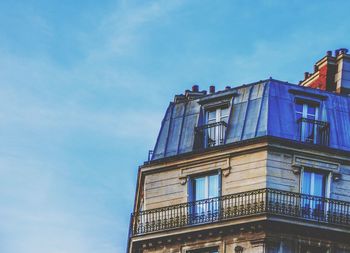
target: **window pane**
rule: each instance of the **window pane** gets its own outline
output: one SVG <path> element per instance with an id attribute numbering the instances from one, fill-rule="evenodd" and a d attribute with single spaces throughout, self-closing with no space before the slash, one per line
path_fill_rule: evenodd
<path id="1" fill-rule="evenodd" d="M 218 197 L 219 195 L 219 190 L 218 179 L 218 175 L 211 175 L 213 176 L 209 176 L 209 198 Z"/>
<path id="2" fill-rule="evenodd" d="M 316 107 L 314 106 L 308 105 L 307 114 L 314 115 L 315 115 L 316 111 Z"/>
<path id="3" fill-rule="evenodd" d="M 315 120 L 316 118 L 314 114 L 308 114 L 307 117 L 308 119 Z"/>
<path id="4" fill-rule="evenodd" d="M 321 174 L 319 174 L 315 173 L 314 178 L 314 188 L 313 195 L 323 197 L 325 196 L 325 175 Z"/>
<path id="5" fill-rule="evenodd" d="M 208 121 L 214 120 L 215 122 L 216 118 L 216 110 L 212 111 L 209 111 L 208 114 Z"/>
<path id="6" fill-rule="evenodd" d="M 224 121 L 224 122 L 228 123 L 228 116 L 224 116 L 226 117 L 221 117 L 220 121 Z"/>
<path id="7" fill-rule="evenodd" d="M 303 109 L 303 104 L 296 103 L 298 104 L 294 105 L 296 106 L 296 111 L 297 113 L 301 113 L 302 115 Z"/>
<path id="8" fill-rule="evenodd" d="M 302 118 L 302 113 L 297 112 L 296 115 L 297 120 L 300 120 L 298 119 Z"/>
<path id="9" fill-rule="evenodd" d="M 221 111 L 221 117 L 228 117 L 229 113 L 229 108 L 228 107 L 226 108 L 222 108 Z"/>
<path id="10" fill-rule="evenodd" d="M 305 170 L 303 174 L 302 185 L 302 193 L 306 194 L 310 194 L 311 192 L 310 193 L 311 187 L 311 172 L 306 171 Z"/>
<path id="11" fill-rule="evenodd" d="M 200 177 L 202 178 L 196 178 L 195 181 L 195 201 L 207 198 L 205 195 L 205 177 Z"/>

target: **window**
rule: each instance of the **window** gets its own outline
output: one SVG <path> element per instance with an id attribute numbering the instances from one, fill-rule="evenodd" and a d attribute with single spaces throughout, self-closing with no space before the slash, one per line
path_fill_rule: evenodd
<path id="1" fill-rule="evenodd" d="M 312 195 L 310 196 L 302 196 L 302 205 L 305 217 L 306 216 L 319 217 L 324 215 L 326 207 L 326 203 L 323 198 L 326 196 L 326 190 L 327 176 L 325 173 L 321 173 L 308 170 L 304 170 L 302 174 L 302 181 L 301 190 L 303 194 Z"/>
<path id="2" fill-rule="evenodd" d="M 223 121 L 227 123 L 228 121 L 229 112 L 229 108 L 227 107 L 225 108 L 219 108 L 212 110 L 208 110 L 207 113 L 207 122 L 208 124 L 212 123 L 219 122 Z"/>
<path id="3" fill-rule="evenodd" d="M 325 195 L 326 175 L 322 173 L 318 173 L 306 170 L 303 172 L 302 189 L 302 193 L 315 196 L 321 197 L 325 197 Z"/>
<path id="4" fill-rule="evenodd" d="M 205 134 L 206 144 L 207 147 L 210 147 L 219 145 L 224 143 L 227 124 L 229 115 L 229 108 L 228 107 L 224 108 L 218 108 L 206 111 L 206 128 L 207 130 Z"/>
<path id="5" fill-rule="evenodd" d="M 207 248 L 192 250 L 185 252 L 188 253 L 218 253 L 219 251 L 218 252 L 218 247 L 214 247 L 212 248 Z"/>
<path id="6" fill-rule="evenodd" d="M 316 143 L 317 139 L 317 124 L 315 124 L 315 122 L 318 118 L 318 107 L 314 105 L 305 103 L 299 103 L 299 101 L 296 105 L 296 118 L 300 128 L 300 140 L 304 142 L 315 143 Z"/>
<path id="7" fill-rule="evenodd" d="M 301 248 L 300 252 L 303 253 L 327 253 L 329 252 L 326 248 L 311 246 L 302 245 Z"/>
<path id="8" fill-rule="evenodd" d="M 219 173 L 214 173 L 216 174 L 211 174 L 203 176 L 200 176 L 192 178 L 192 186 L 191 192 L 190 201 L 195 201 L 193 207 L 192 205 L 193 222 L 203 222 L 212 220 L 218 218 L 219 206 L 219 199 L 217 198 L 220 194 L 220 187 L 221 189 L 220 182 Z"/>

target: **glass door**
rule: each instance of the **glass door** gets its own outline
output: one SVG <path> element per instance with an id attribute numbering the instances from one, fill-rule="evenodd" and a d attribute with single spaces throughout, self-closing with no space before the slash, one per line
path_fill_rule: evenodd
<path id="1" fill-rule="evenodd" d="M 300 140 L 304 142 L 315 143 L 313 144 L 317 143 L 317 131 L 318 133 L 317 125 L 315 121 L 318 117 L 318 107 L 308 104 L 304 103 L 297 103 L 296 106 L 296 112 L 297 122 L 301 122 L 299 123 L 300 129 Z"/>
<path id="2" fill-rule="evenodd" d="M 324 214 L 325 208 L 325 203 L 323 198 L 325 197 L 326 181 L 326 175 L 322 173 L 318 173 L 306 170 L 304 170 L 302 180 L 302 193 L 309 196 L 302 196 L 302 203 L 303 213 L 307 216 L 318 217 Z"/>
<path id="3" fill-rule="evenodd" d="M 214 218 L 218 215 L 219 205 L 219 201 L 217 197 L 219 196 L 219 178 L 218 174 L 213 174 L 215 175 L 210 175 L 194 178 L 194 200 L 196 201 L 195 208 L 195 216 L 197 219 L 210 220 Z"/>
<path id="4" fill-rule="evenodd" d="M 215 146 L 222 144 L 224 144 L 226 127 L 219 123 L 222 122 L 228 123 L 229 112 L 229 108 L 227 107 L 225 108 L 218 108 L 213 110 L 207 111 L 206 119 L 206 123 L 210 126 L 207 128 L 206 137 L 206 142 L 208 147 Z"/>

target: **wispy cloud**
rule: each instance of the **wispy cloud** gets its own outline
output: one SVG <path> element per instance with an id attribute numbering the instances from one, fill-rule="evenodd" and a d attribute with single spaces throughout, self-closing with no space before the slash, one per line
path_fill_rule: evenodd
<path id="1" fill-rule="evenodd" d="M 90 34 L 78 33 L 79 40 L 86 56 L 74 62 L 69 68 L 58 62 L 44 51 L 35 56 L 15 53 L 5 47 L 0 48 L 0 83 L 0 136 L 2 140 L 0 148 L 0 215 L 2 222 L 0 229 L 0 251 L 8 253 L 35 252 L 72 253 L 85 252 L 124 252 L 128 225 L 129 210 L 125 210 L 125 206 L 131 206 L 133 192 L 134 176 L 140 159 L 133 146 L 138 144 L 149 146 L 141 148 L 145 152 L 154 143 L 164 109 L 151 110 L 145 106 L 139 106 L 137 99 L 143 97 L 143 91 L 130 87 L 130 80 L 139 85 L 148 81 L 148 77 L 136 72 L 128 77 L 129 70 L 123 66 L 123 61 L 116 63 L 117 57 L 134 57 L 135 52 L 142 50 L 142 41 L 145 35 L 142 30 L 153 22 L 158 22 L 179 4 L 175 2 L 159 1 L 133 7 L 126 1 L 101 21 L 98 29 Z M 31 21 L 49 36 L 56 31 L 42 16 L 37 15 L 32 17 Z M 134 149 L 134 161 L 125 161 L 133 155 L 127 152 Z M 113 149 L 94 147 L 102 144 Z M 114 154 L 119 160 L 111 156 L 113 152 L 118 152 Z M 144 97 L 143 102 L 152 99 Z"/>
<path id="2" fill-rule="evenodd" d="M 300 14 L 296 19 L 280 1 L 266 1 L 244 4 L 228 1 L 218 5 L 210 1 L 123 1 L 115 3 L 85 2 L 74 1 L 64 5 L 60 2 L 8 4 L 0 3 L 0 22 L 0 96 L 0 236 L 0 253 L 38 253 L 45 252 L 62 253 L 123 252 L 125 248 L 129 214 L 132 205 L 137 169 L 145 157 L 147 150 L 154 144 L 165 109 L 172 95 L 199 80 L 207 84 L 212 81 L 236 81 L 240 83 L 265 78 L 271 75 L 282 79 L 297 80 L 295 73 L 302 73 L 308 64 L 304 59 L 335 45 L 338 39 L 347 41 L 346 27 L 331 22 L 316 28 L 315 21 L 304 17 L 322 16 L 321 8 L 327 10 L 324 3 L 305 5 L 300 9 L 297 4 L 292 8 Z M 348 13 L 339 9 L 337 13 L 345 21 Z M 264 32 L 274 28 L 274 33 Z M 293 18 L 293 22 L 288 22 L 287 18 Z"/>

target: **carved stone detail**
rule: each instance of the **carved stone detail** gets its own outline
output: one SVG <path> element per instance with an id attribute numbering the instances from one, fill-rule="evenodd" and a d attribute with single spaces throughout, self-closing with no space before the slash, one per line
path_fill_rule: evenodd
<path id="1" fill-rule="evenodd" d="M 185 185 L 187 182 L 187 177 L 181 177 L 179 178 L 180 182 L 181 185 Z"/>

